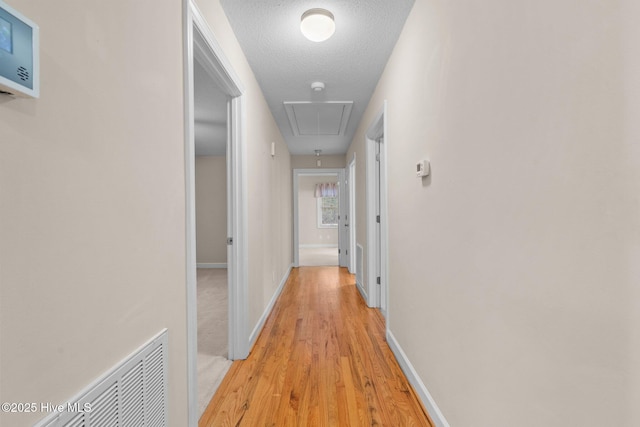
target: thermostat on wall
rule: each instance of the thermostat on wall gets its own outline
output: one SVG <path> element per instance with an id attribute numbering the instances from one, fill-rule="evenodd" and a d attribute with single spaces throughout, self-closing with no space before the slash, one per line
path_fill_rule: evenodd
<path id="1" fill-rule="evenodd" d="M 0 0 L 0 92 L 35 98 L 39 98 L 39 27 L 33 22 Z"/>

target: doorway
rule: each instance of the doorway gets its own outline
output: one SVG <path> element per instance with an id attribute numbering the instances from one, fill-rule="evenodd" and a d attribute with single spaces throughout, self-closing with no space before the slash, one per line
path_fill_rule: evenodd
<path id="1" fill-rule="evenodd" d="M 184 0 L 184 26 L 185 60 L 184 64 L 185 118 L 185 185 L 186 203 L 185 208 L 186 234 L 187 354 L 189 419 L 188 426 L 197 426 L 200 415 L 198 404 L 198 303 L 196 200 L 196 140 L 197 128 L 204 126 L 217 133 L 219 142 L 224 151 L 224 159 L 220 161 L 226 166 L 225 179 L 226 195 L 222 196 L 226 204 L 226 220 L 216 220 L 223 223 L 221 232 L 224 240 L 221 248 L 217 248 L 218 252 L 226 253 L 226 283 L 228 299 L 227 330 L 227 358 L 231 360 L 247 358 L 249 347 L 249 337 L 247 323 L 246 279 L 247 275 L 246 204 L 243 198 L 245 185 L 243 178 L 244 151 L 245 147 L 242 131 L 244 89 L 198 9 L 192 1 Z M 204 85 L 211 85 L 219 93 L 206 97 L 219 108 L 217 119 L 210 111 L 202 117 L 196 109 L 196 92 L 206 91 Z M 202 264 L 225 264 L 217 261 Z"/>
<path id="2" fill-rule="evenodd" d="M 294 209 L 294 266 L 333 265 L 344 267 L 347 265 L 345 214 L 346 210 L 346 192 L 344 188 L 344 169 L 294 169 L 293 189 Z"/>
<path id="3" fill-rule="evenodd" d="M 388 230 L 387 197 L 387 168 L 386 157 L 388 140 L 387 136 L 386 115 L 387 104 L 385 100 L 382 108 L 369 127 L 365 136 L 366 154 L 367 224 L 366 222 L 368 248 L 367 253 L 367 302 L 370 307 L 378 307 L 385 318 L 388 318 L 388 295 L 389 289 L 388 276 Z"/>
<path id="4" fill-rule="evenodd" d="M 229 279 L 227 257 L 227 236 L 231 225 L 228 214 L 227 163 L 227 148 L 228 140 L 227 121 L 227 97 L 208 73 L 196 56 L 194 63 L 194 131 L 195 166 L 196 252 L 197 274 L 197 370 L 198 394 L 198 415 L 201 416 L 231 365 L 228 348 L 229 336 L 228 332 L 229 316 L 228 303 Z"/>

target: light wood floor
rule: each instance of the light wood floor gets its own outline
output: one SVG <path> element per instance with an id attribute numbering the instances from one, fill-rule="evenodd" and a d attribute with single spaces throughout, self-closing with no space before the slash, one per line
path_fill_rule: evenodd
<path id="1" fill-rule="evenodd" d="M 303 267 L 293 270 L 287 283 L 256 344 L 247 360 L 235 361 L 200 420 L 199 426 L 387 426 L 433 426 L 397 363 L 384 338 L 384 320 L 377 310 L 367 308 L 356 290 L 354 276 L 337 267 Z"/>

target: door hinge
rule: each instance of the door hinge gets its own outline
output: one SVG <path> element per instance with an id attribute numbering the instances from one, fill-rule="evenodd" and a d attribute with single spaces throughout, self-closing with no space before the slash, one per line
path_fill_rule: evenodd
<path id="1" fill-rule="evenodd" d="M 381 278 L 379 275 L 376 279 L 376 284 L 379 285 L 381 284 Z"/>
<path id="2" fill-rule="evenodd" d="M 234 238 L 230 237 L 225 241 L 227 241 L 227 245 L 232 245 L 233 243 L 233 239 Z"/>
<path id="3" fill-rule="evenodd" d="M 339 255 L 341 252 L 340 248 L 338 251 Z"/>
<path id="4" fill-rule="evenodd" d="M 345 254 L 348 255 L 348 250 L 345 250 Z"/>
<path id="5" fill-rule="evenodd" d="M 380 215 L 377 215 L 376 218 L 376 222 L 379 223 L 381 222 L 381 218 Z"/>

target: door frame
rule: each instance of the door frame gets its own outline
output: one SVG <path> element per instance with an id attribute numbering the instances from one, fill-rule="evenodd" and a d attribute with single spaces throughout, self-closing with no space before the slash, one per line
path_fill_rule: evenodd
<path id="1" fill-rule="evenodd" d="M 347 166 L 346 172 L 347 178 L 348 208 L 348 214 L 346 218 L 348 222 L 348 245 L 349 249 L 348 258 L 348 264 L 350 274 L 356 274 L 356 245 L 357 243 L 356 228 L 356 154 L 354 151 L 352 159 Z"/>
<path id="2" fill-rule="evenodd" d="M 194 83 L 193 72 L 195 59 L 202 65 L 228 99 L 227 152 L 228 211 L 232 213 L 228 220 L 228 230 L 234 242 L 228 247 L 229 295 L 229 359 L 235 360 L 247 358 L 249 351 L 247 279 L 248 275 L 247 252 L 248 243 L 247 234 L 248 226 L 246 186 L 246 143 L 244 133 L 245 114 L 244 97 L 245 89 L 197 6 L 192 0 L 183 0 L 184 88 L 185 139 L 184 144 L 185 166 L 185 257 L 187 312 L 187 368 L 188 426 L 197 427 L 199 415 L 197 408 L 197 283 L 195 233 L 195 158 L 194 113 Z"/>
<path id="3" fill-rule="evenodd" d="M 367 244 L 367 303 L 369 307 L 378 307 L 388 321 L 388 295 L 389 285 L 388 262 L 388 215 L 387 200 L 388 196 L 387 177 L 387 148 L 389 141 L 387 127 L 387 101 L 385 100 L 382 107 L 369 126 L 365 135 L 366 165 L 366 222 Z M 379 190 L 380 196 L 380 241 L 378 242 L 376 236 L 376 195 L 377 190 L 376 185 L 376 141 L 384 136 L 384 142 L 380 147 L 380 186 Z M 376 250 L 379 246 L 380 253 L 380 273 L 381 283 L 379 286 L 376 280 L 378 263 Z"/>
<path id="4" fill-rule="evenodd" d="M 339 257 L 339 266 L 346 266 L 346 254 L 342 250 L 345 246 L 345 231 L 346 193 L 342 187 L 344 187 L 344 180 L 345 168 L 318 168 L 316 169 L 293 169 L 293 241 L 294 267 L 299 267 L 299 212 L 298 203 L 299 181 L 299 176 L 336 176 L 340 187 L 339 192 L 339 209 L 338 234 L 339 248 L 340 252 Z"/>

